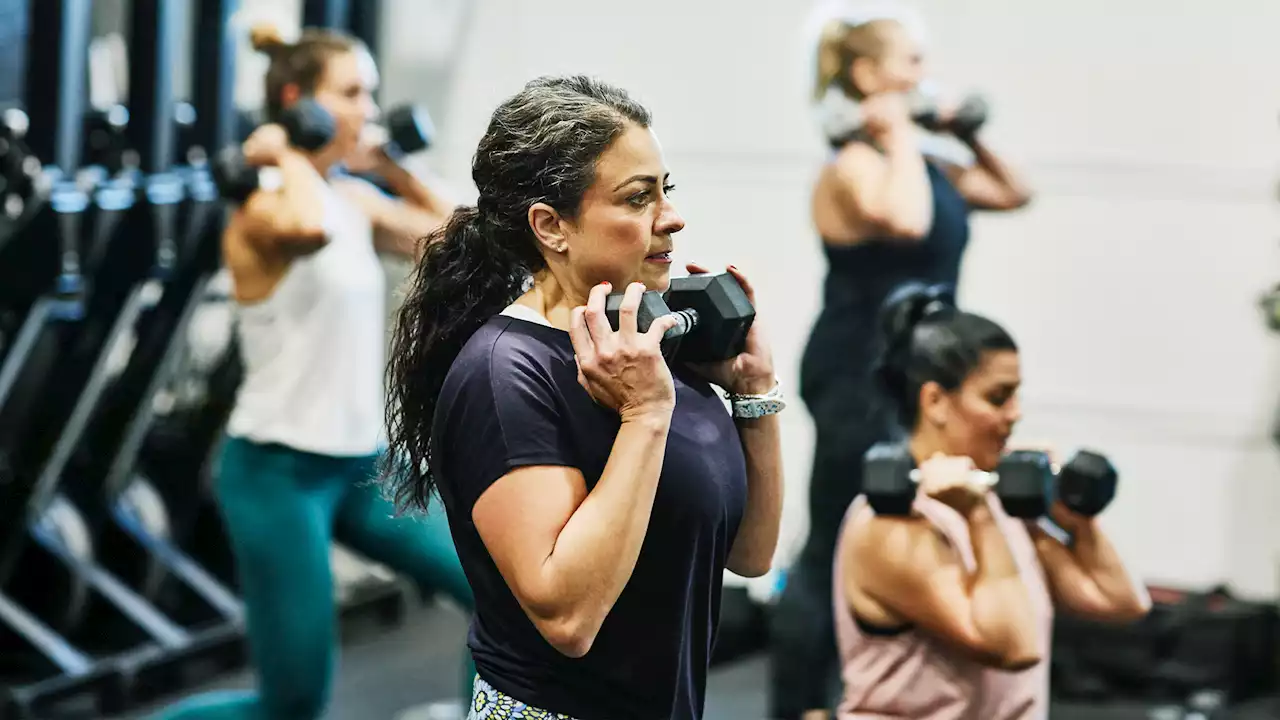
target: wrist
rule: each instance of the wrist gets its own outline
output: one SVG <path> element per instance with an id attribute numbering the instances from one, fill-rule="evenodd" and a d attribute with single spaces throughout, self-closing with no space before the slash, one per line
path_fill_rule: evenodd
<path id="1" fill-rule="evenodd" d="M 768 375 L 750 378 L 743 378 L 735 381 L 731 387 L 726 388 L 727 391 L 736 395 L 763 395 L 769 393 L 777 384 L 777 379 L 772 373 Z"/>
<path id="2" fill-rule="evenodd" d="M 626 427 L 632 427 L 656 434 L 665 434 L 669 428 L 673 411 L 673 407 L 658 407 L 620 413 L 621 424 Z"/>

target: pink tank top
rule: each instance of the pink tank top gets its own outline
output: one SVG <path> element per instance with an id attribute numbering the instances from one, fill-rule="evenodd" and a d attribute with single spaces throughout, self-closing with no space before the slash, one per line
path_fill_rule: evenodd
<path id="1" fill-rule="evenodd" d="M 1042 720 L 1048 716 L 1049 652 L 1054 610 L 1042 568 L 1030 536 L 1020 520 L 1010 518 L 993 497 L 988 502 L 1003 533 L 1041 621 L 1041 662 L 1031 669 L 1014 673 L 986 667 L 912 628 L 895 635 L 870 634 L 860 629 L 846 601 L 842 585 L 843 570 L 839 552 L 835 561 L 834 608 L 844 690 L 837 716 L 840 720 L 864 720 L 887 718 L 909 718 L 917 720 Z M 966 521 L 952 509 L 931 498 L 919 496 L 913 507 L 939 530 L 956 549 L 966 569 L 974 570 L 975 561 Z M 849 530 L 850 521 L 866 503 L 860 496 L 847 512 L 840 536 Z M 866 512 L 857 521 L 871 518 Z"/>

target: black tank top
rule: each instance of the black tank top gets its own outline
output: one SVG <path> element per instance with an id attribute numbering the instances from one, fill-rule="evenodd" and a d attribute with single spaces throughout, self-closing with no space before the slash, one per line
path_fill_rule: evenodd
<path id="1" fill-rule="evenodd" d="M 870 239 L 846 246 L 823 244 L 829 267 L 824 289 L 823 308 L 813 328 L 801 363 L 801 395 L 811 410 L 828 392 L 838 394 L 846 403 L 869 398 L 875 388 L 871 383 L 871 370 L 879 352 L 877 317 L 884 299 L 898 285 L 907 281 L 957 284 L 962 257 L 969 239 L 969 205 L 940 168 L 931 161 L 926 163 L 934 203 L 933 225 L 922 240 Z"/>

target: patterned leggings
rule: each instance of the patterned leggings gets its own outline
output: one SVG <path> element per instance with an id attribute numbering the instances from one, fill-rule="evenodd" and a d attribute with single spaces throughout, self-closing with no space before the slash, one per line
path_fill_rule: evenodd
<path id="1" fill-rule="evenodd" d="M 472 701 L 467 720 L 576 720 L 570 716 L 533 707 L 517 700 L 495 689 L 477 675 L 474 680 Z"/>

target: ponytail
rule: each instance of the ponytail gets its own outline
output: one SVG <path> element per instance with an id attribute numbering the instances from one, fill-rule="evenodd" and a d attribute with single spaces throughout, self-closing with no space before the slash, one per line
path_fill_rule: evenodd
<path id="1" fill-rule="evenodd" d="M 445 225 L 425 240 L 429 244 L 412 277 L 411 286 L 397 316 L 389 354 L 386 418 L 390 451 L 386 455 L 381 473 L 388 495 L 400 509 L 425 510 L 436 483 L 429 468 L 432 424 L 445 377 L 464 345 L 481 326 L 518 297 L 532 270 L 528 261 L 518 257 L 498 237 L 509 230 L 475 207 L 457 207 Z"/>
<path id="2" fill-rule="evenodd" d="M 908 431 L 913 430 L 919 418 L 921 389 L 928 383 L 935 383 L 948 392 L 957 390 L 974 370 L 979 367 L 987 351 L 1018 350 L 1015 341 L 1000 325 L 984 317 L 956 309 L 953 288 L 945 285 L 928 286 L 915 282 L 907 282 L 897 287 L 885 300 L 880 315 L 880 339 L 881 355 L 876 366 L 876 374 L 885 392 L 899 412 L 900 419 Z"/>

